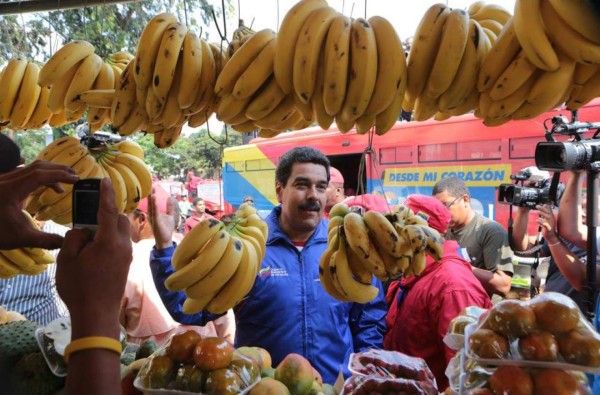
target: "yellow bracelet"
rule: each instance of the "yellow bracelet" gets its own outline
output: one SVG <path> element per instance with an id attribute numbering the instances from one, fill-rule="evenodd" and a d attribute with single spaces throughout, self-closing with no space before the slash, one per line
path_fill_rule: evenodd
<path id="1" fill-rule="evenodd" d="M 122 346 L 120 342 L 114 338 L 98 336 L 92 336 L 90 337 L 85 337 L 71 341 L 65 349 L 64 354 L 64 359 L 67 364 L 69 362 L 69 358 L 71 354 L 82 350 L 98 348 L 111 350 L 120 355 L 122 352 Z"/>

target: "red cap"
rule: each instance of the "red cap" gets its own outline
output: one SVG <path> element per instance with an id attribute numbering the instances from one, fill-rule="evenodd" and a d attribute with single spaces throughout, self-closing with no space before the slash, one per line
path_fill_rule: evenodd
<path id="1" fill-rule="evenodd" d="M 413 210 L 415 214 L 420 216 L 427 221 L 430 227 L 435 229 L 443 235 L 447 232 L 448 225 L 451 219 L 451 215 L 447 207 L 437 199 L 433 197 L 424 195 L 414 194 L 407 197 L 403 204 Z"/>
<path id="2" fill-rule="evenodd" d="M 350 197 L 343 201 L 348 207 L 358 206 L 364 208 L 365 211 L 376 211 L 382 213 L 392 210 L 383 196 L 371 194 L 365 194 L 363 195 Z"/>
<path id="3" fill-rule="evenodd" d="M 155 197 L 158 203 L 159 212 L 167 214 L 167 202 L 171 197 L 170 195 L 164 188 L 157 184 L 152 184 L 155 191 Z M 138 205 L 137 209 L 143 212 L 148 213 L 148 198 L 146 197 L 141 200 Z"/>
<path id="4" fill-rule="evenodd" d="M 343 176 L 339 170 L 335 168 L 330 166 L 330 182 L 340 184 L 344 184 L 344 180 Z"/>

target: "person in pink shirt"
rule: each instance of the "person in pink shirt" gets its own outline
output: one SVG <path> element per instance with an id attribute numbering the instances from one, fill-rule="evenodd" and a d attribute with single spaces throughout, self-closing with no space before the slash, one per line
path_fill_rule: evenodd
<path id="1" fill-rule="evenodd" d="M 467 306 L 491 307 L 490 299 L 480 282 L 473 274 L 470 263 L 464 260 L 458 252 L 460 248 L 457 242 L 446 240 L 443 244 L 444 253 L 442 259 L 437 261 L 427 255 L 426 268 L 420 276 L 411 276 L 391 283 L 386 296 L 389 308 L 386 320 L 387 330 L 384 340 L 384 349 L 399 351 L 411 356 L 423 358 L 435 376 L 439 392 L 443 392 L 449 385 L 445 372 L 448 363 L 456 352 L 442 343 L 450 322 Z M 449 210 L 436 198 L 423 195 L 410 195 L 403 204 L 412 209 L 415 213 L 428 221 L 429 226 L 443 235 L 446 231 L 451 218 Z"/>
<path id="2" fill-rule="evenodd" d="M 128 342 L 139 343 L 149 338 L 160 344 L 166 340 L 171 334 L 191 328 L 203 336 L 222 336 L 233 342 L 235 334 L 235 324 L 233 318 L 226 315 L 220 318 L 221 322 L 216 323 L 221 328 L 219 332 L 215 327 L 215 323 L 211 322 L 203 327 L 181 325 L 172 318 L 166 309 L 155 287 L 148 261 L 152 249 L 155 243 L 153 232 L 149 221 L 147 200 L 145 197 L 140 203 L 134 213 L 129 214 L 130 232 L 132 240 L 133 258 L 129 271 L 124 294 L 121 302 L 120 317 L 120 322 L 126 328 Z M 171 196 L 160 186 L 155 186 L 155 193 L 159 200 L 159 207 L 162 212 L 166 212 L 166 202 Z"/>
<path id="3" fill-rule="evenodd" d="M 206 212 L 206 204 L 203 198 L 196 198 L 193 202 L 193 206 L 192 208 L 193 212 L 191 216 L 185 220 L 184 234 L 186 234 L 195 226 L 201 221 L 210 218 L 214 217 Z"/>

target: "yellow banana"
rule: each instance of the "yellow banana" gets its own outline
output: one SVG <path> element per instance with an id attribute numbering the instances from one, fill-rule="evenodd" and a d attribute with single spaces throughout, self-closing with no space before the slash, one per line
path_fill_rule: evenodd
<path id="1" fill-rule="evenodd" d="M 399 236 L 391 222 L 381 213 L 374 211 L 368 211 L 363 215 L 363 219 L 370 234 L 374 236 L 371 238 L 379 248 L 380 246 L 380 252 L 383 251 L 394 257 L 398 257 L 402 256 L 401 249 L 404 240 Z"/>
<path id="2" fill-rule="evenodd" d="M 89 107 L 106 109 L 112 107 L 112 103 L 115 95 L 115 89 L 95 89 L 85 91 L 80 94 L 80 100 Z"/>
<path id="3" fill-rule="evenodd" d="M 250 292 L 254 284 L 255 279 L 260 269 L 261 263 L 258 258 L 256 250 L 245 240 L 241 240 L 243 244 L 242 258 L 235 273 L 211 301 L 206 305 L 206 310 L 215 314 L 221 314 L 233 307 L 246 295 Z"/>
<path id="4" fill-rule="evenodd" d="M 34 260 L 37 265 L 46 265 L 51 264 L 55 262 L 55 257 L 48 250 L 40 248 L 23 248 L 26 254 L 27 254 Z"/>
<path id="5" fill-rule="evenodd" d="M 159 148 L 167 148 L 172 146 L 179 138 L 181 134 L 182 128 L 181 124 L 178 126 L 174 126 L 166 129 L 161 133 L 159 141 L 158 146 L 155 139 L 155 145 Z"/>
<path id="6" fill-rule="evenodd" d="M 146 100 L 144 108 L 148 116 L 149 123 L 156 124 L 160 123 L 160 120 L 165 107 L 165 103 L 160 102 L 152 89 L 148 89 L 146 93 Z M 137 92 L 140 90 L 136 90 L 136 94 Z"/>
<path id="7" fill-rule="evenodd" d="M 79 109 L 82 104 L 79 95 L 83 92 L 91 89 L 99 73 L 103 63 L 101 58 L 97 54 L 92 54 L 84 58 L 72 79 L 71 83 L 65 97 L 65 110 L 72 111 Z"/>
<path id="8" fill-rule="evenodd" d="M 130 113 L 125 122 L 118 127 L 113 127 L 113 131 L 117 133 L 122 136 L 128 136 L 132 134 L 137 131 L 142 130 L 143 126 L 147 123 L 148 119 L 144 108 L 136 105 L 135 109 Z"/>
<path id="9" fill-rule="evenodd" d="M 186 295 L 191 298 L 199 298 L 208 294 L 214 294 L 222 288 L 230 279 L 234 274 L 240 264 L 243 254 L 243 245 L 240 239 L 235 236 L 231 236 L 227 247 L 224 253 L 212 270 L 201 279 L 185 289 Z"/>
<path id="10" fill-rule="evenodd" d="M 154 123 L 158 123 L 167 128 L 174 126 L 182 113 L 178 103 L 178 94 L 179 90 L 177 88 L 183 80 L 181 71 L 183 62 L 179 61 L 174 71 L 175 75 L 172 82 L 172 89 L 168 92 L 163 111 L 158 119 L 154 120 Z"/>
<path id="11" fill-rule="evenodd" d="M 414 100 L 420 96 L 426 84 L 436 57 L 441 40 L 443 27 L 451 9 L 447 5 L 441 4 L 435 4 L 428 9 L 418 25 L 410 52 L 407 65 L 408 79 L 407 91 L 409 96 Z"/>
<path id="12" fill-rule="evenodd" d="M 326 292 L 334 298 L 343 302 L 349 302 L 350 300 L 338 290 L 334 284 L 332 275 L 330 269 L 330 263 L 334 254 L 336 253 L 339 248 L 339 237 L 336 232 L 332 239 L 328 243 L 328 247 L 322 255 L 320 259 L 319 268 L 319 276 L 321 285 Z"/>
<path id="13" fill-rule="evenodd" d="M 288 119 L 293 113 L 296 109 L 294 106 L 294 102 L 293 95 L 288 95 L 275 109 L 265 116 L 261 118 L 253 121 L 256 125 L 262 128 L 271 129 L 276 127 L 280 124 Z"/>
<path id="14" fill-rule="evenodd" d="M 47 124 L 50 117 L 52 113 L 48 107 L 49 88 L 45 87 L 41 89 L 39 97 L 35 108 L 32 114 L 27 123 L 26 128 L 29 129 L 38 129 Z"/>
<path id="15" fill-rule="evenodd" d="M 238 224 L 238 225 L 234 227 L 232 231 L 236 235 L 241 239 L 249 241 L 253 245 L 257 252 L 259 260 L 259 262 L 262 262 L 266 251 L 266 239 L 263 235 L 262 231 L 258 228 L 253 226 L 242 226 Z"/>
<path id="16" fill-rule="evenodd" d="M 65 100 L 67 92 L 74 77 L 82 62 L 80 61 L 67 70 L 64 75 L 60 79 L 50 86 L 49 96 L 48 101 L 48 107 L 54 115 L 64 111 L 65 107 Z"/>
<path id="17" fill-rule="evenodd" d="M 600 27 L 598 24 L 598 19 L 600 16 L 600 12 L 596 6 L 591 2 L 587 0 L 547 0 L 551 5 L 557 14 L 573 29 L 588 40 L 600 45 Z"/>
<path id="18" fill-rule="evenodd" d="M 192 32 L 188 31 L 183 42 L 181 58 L 182 56 L 181 79 L 182 83 L 179 84 L 177 98 L 178 104 L 181 109 L 189 108 L 194 102 L 200 89 L 202 66 L 202 48 L 201 39 Z"/>
<path id="19" fill-rule="evenodd" d="M 512 94 L 500 100 L 494 100 L 491 102 L 487 111 L 489 117 L 498 119 L 501 118 L 509 117 L 524 104 L 533 85 L 537 81 L 539 74 L 543 72 L 539 70 L 531 76 L 527 81 Z"/>
<path id="20" fill-rule="evenodd" d="M 462 59 L 460 65 L 454 78 L 449 86 L 439 97 L 438 108 L 442 111 L 447 111 L 460 105 L 466 100 L 471 91 L 475 88 L 477 81 L 477 77 L 479 70 L 479 65 L 477 49 L 473 40 L 474 39 L 475 25 L 470 25 L 469 39 L 467 41 Z"/>
<path id="21" fill-rule="evenodd" d="M 248 105 L 245 111 L 245 114 L 248 119 L 253 120 L 259 119 L 272 112 L 283 99 L 285 95 L 279 86 L 273 75 L 263 84 L 263 86 L 251 100 Z"/>
<path id="22" fill-rule="evenodd" d="M 575 62 L 571 59 L 559 52 L 559 67 L 554 71 L 546 71 L 541 75 L 531 89 L 527 97 L 527 102 L 534 105 L 539 105 L 546 104 L 548 109 L 559 100 L 571 85 L 573 75 L 575 67 Z"/>
<path id="23" fill-rule="evenodd" d="M 37 270 L 39 270 L 39 266 L 23 249 L 19 248 L 18 249 L 6 250 L 0 251 L 4 257 L 18 267 L 21 273 L 28 274 L 36 274 Z"/>
<path id="24" fill-rule="evenodd" d="M 499 77 L 494 84 L 493 87 L 489 93 L 491 98 L 495 100 L 500 100 L 510 95 L 520 88 L 533 74 L 538 69 L 529 61 L 525 52 L 521 51 L 510 64 L 507 68 Z"/>
<path id="25" fill-rule="evenodd" d="M 211 46 L 201 39 L 202 51 L 202 67 L 200 87 L 195 100 L 191 107 L 184 110 L 184 114 L 195 114 L 205 109 L 214 99 L 214 86 L 216 81 L 217 71 L 217 67 L 215 58 L 211 49 Z"/>
<path id="26" fill-rule="evenodd" d="M 521 49 L 521 47 L 517 38 L 514 26 L 514 18 L 511 18 L 504 27 L 496 42 L 488 53 L 483 62 L 479 73 L 477 89 L 481 92 L 486 91 L 490 89 L 499 77 L 518 54 Z"/>
<path id="27" fill-rule="evenodd" d="M 114 162 L 110 164 L 121 174 L 126 186 L 127 196 L 127 203 L 125 208 L 124 213 L 127 214 L 134 212 L 142 198 L 141 193 L 141 189 L 140 182 L 133 171 L 126 166 L 121 163 Z"/>
<path id="28" fill-rule="evenodd" d="M 577 63 L 575 69 L 573 77 L 573 85 L 579 85 L 583 86 L 599 69 L 599 65 L 595 64 L 587 64 Z"/>
<path id="29" fill-rule="evenodd" d="M 548 35 L 557 48 L 576 62 L 588 64 L 600 64 L 600 42 L 594 42 L 587 39 L 570 26 L 564 20 L 554 9 L 549 1 L 544 1 L 541 5 L 541 12 L 545 25 L 550 27 L 547 31 Z M 600 16 L 600 12 L 596 13 Z"/>
<path id="30" fill-rule="evenodd" d="M 70 136 L 66 136 L 55 140 L 51 143 L 42 149 L 35 159 L 36 160 L 52 161 L 57 155 L 68 148 L 79 144 L 79 139 Z"/>
<path id="31" fill-rule="evenodd" d="M 347 250 L 348 247 L 343 234 L 340 234 L 339 247 L 333 254 L 330 260 L 329 268 L 334 285 L 340 293 L 353 302 L 362 304 L 367 303 L 376 298 L 379 292 L 378 288 L 374 286 L 364 284 L 355 280 L 354 279 L 348 263 Z"/>
<path id="32" fill-rule="evenodd" d="M 362 217 L 357 213 L 351 212 L 344 216 L 344 230 L 349 245 L 360 257 L 369 258 L 370 254 L 375 250 L 372 244 L 368 234 L 368 229 Z"/>
<path id="33" fill-rule="evenodd" d="M 487 19 L 496 21 L 503 25 L 509 20 L 512 16 L 509 11 L 498 5 L 494 4 L 484 4 L 474 12 L 471 12 L 471 8 L 469 8 L 469 14 L 472 19 L 479 20 L 483 20 Z"/>
<path id="34" fill-rule="evenodd" d="M 350 49 L 350 69 L 348 81 L 348 86 L 345 99 L 341 111 L 341 118 L 349 121 L 355 120 L 363 114 L 367 107 L 371 99 L 376 82 L 378 65 L 375 35 L 369 23 L 361 17 L 352 22 L 351 26 Z"/>
<path id="35" fill-rule="evenodd" d="M 426 266 L 426 255 L 424 251 L 420 251 L 420 252 L 414 254 L 414 255 L 411 260 L 410 265 L 410 273 L 417 276 L 421 274 L 424 270 Z M 404 276 L 406 277 L 408 276 L 406 270 Z"/>
<path id="36" fill-rule="evenodd" d="M 214 92 L 219 96 L 230 94 L 233 90 L 238 79 L 268 43 L 274 39 L 276 35 L 271 29 L 264 29 L 251 36 L 229 60 L 224 66 L 215 83 Z"/>
<path id="37" fill-rule="evenodd" d="M 350 43 L 351 19 L 339 13 L 332 22 L 330 26 L 324 46 L 323 83 L 323 102 L 326 112 L 331 116 L 335 116 L 341 109 L 346 93 L 350 51 Z"/>
<path id="38" fill-rule="evenodd" d="M 21 273 L 20 269 L 10 260 L 3 255 L 0 249 L 0 278 L 6 279 L 11 278 Z"/>
<path id="39" fill-rule="evenodd" d="M 214 218 L 210 218 L 199 222 L 185 237 L 184 237 L 175 250 L 172 259 L 172 266 L 176 271 L 180 270 L 190 262 L 211 238 L 217 234 L 225 226 L 222 222 Z"/>
<path id="40" fill-rule="evenodd" d="M 286 14 L 281 24 L 278 34 L 278 40 L 275 52 L 274 65 L 274 74 L 277 81 L 283 92 L 289 95 L 293 90 L 293 69 L 295 61 L 294 56 L 295 50 L 302 26 L 307 18 L 313 11 L 327 6 L 327 2 L 323 0 L 302 0 L 295 4 Z"/>
<path id="41" fill-rule="evenodd" d="M 321 50 L 330 26 L 337 13 L 332 7 L 323 7 L 315 10 L 307 17 L 300 30 L 294 53 L 293 76 L 293 87 L 296 94 L 303 103 L 310 103 L 314 91 L 317 78 L 317 72 Z"/>
<path id="42" fill-rule="evenodd" d="M 266 222 L 255 212 L 255 213 L 249 215 L 243 218 L 240 222 L 241 225 L 246 227 L 251 226 L 255 227 L 259 229 L 263 235 L 264 239 L 267 240 L 268 236 L 268 226 Z"/>
<path id="43" fill-rule="evenodd" d="M 114 168 L 109 163 L 102 161 L 103 168 L 107 173 L 110 179 L 114 189 L 115 193 L 115 199 L 117 208 L 119 212 L 124 212 L 127 202 L 127 188 L 124 180 L 120 173 Z"/>
<path id="44" fill-rule="evenodd" d="M 397 90 L 402 84 L 406 84 L 406 59 L 402 43 L 394 28 L 389 21 L 382 17 L 375 16 L 368 19 L 375 35 L 377 51 L 377 76 L 374 90 L 370 101 L 365 111 L 365 115 L 376 115 L 384 111 L 393 101 L 396 96 Z"/>
<path id="45" fill-rule="evenodd" d="M 324 106 L 323 96 L 324 88 L 324 69 L 325 47 L 323 46 L 319 58 L 316 81 L 313 94 L 310 103 L 317 123 L 322 129 L 327 130 L 331 125 L 333 123 L 334 117 L 328 114 Z M 296 111 L 296 119 L 289 118 L 287 123 L 292 125 L 303 118 L 302 114 L 298 111 Z"/>
<path id="46" fill-rule="evenodd" d="M 437 98 L 449 88 L 455 77 L 463 57 L 469 36 L 469 22 L 468 15 L 464 10 L 458 9 L 453 9 L 447 17 L 442 30 L 440 45 L 433 64 L 425 89 L 425 93 L 433 98 Z"/>
<path id="47" fill-rule="evenodd" d="M 515 2 L 514 19 L 514 27 L 516 35 L 520 44 L 530 61 L 537 67 L 543 70 L 550 71 L 554 71 L 559 67 L 559 63 L 557 55 L 547 35 L 542 18 L 540 6 L 541 0 L 518 0 Z"/>
<path id="48" fill-rule="evenodd" d="M 241 100 L 245 99 L 253 95 L 268 79 L 273 74 L 273 62 L 275 51 L 276 38 L 274 39 L 266 45 L 237 80 L 233 88 L 232 94 L 236 99 Z"/>
<path id="49" fill-rule="evenodd" d="M 187 298 L 184 302 L 182 306 L 182 311 L 186 314 L 195 314 L 205 309 L 209 302 L 215 297 L 216 293 L 208 294 L 203 296 L 199 298 Z"/>
<path id="50" fill-rule="evenodd" d="M 486 29 L 492 33 L 495 38 L 499 35 L 503 28 L 504 24 L 492 19 L 478 19 L 478 23 L 485 29 Z"/>
<path id="51" fill-rule="evenodd" d="M 354 251 L 350 248 L 346 248 L 346 252 L 348 261 L 348 264 L 353 275 L 358 282 L 368 285 L 372 284 L 373 278 L 373 274 L 370 272 L 362 265 L 360 260 Z"/>
<path id="52" fill-rule="evenodd" d="M 302 115 L 302 118 L 307 121 L 311 120 L 310 121 L 311 125 L 314 118 L 313 108 L 312 107 L 312 103 L 304 103 L 295 93 L 291 93 L 293 94 L 288 95 L 284 100 L 291 96 L 293 99 L 295 106 Z"/>
<path id="53" fill-rule="evenodd" d="M 425 93 L 424 93 L 415 100 L 415 106 L 413 114 L 414 120 L 419 121 L 424 121 L 434 116 L 437 111 L 439 107 L 438 103 L 438 99 L 432 97 Z"/>
<path id="54" fill-rule="evenodd" d="M 190 116 L 188 120 L 188 125 L 191 127 L 198 127 L 202 125 L 212 116 L 214 112 L 213 105 L 211 104 L 200 111 Z"/>
<path id="55" fill-rule="evenodd" d="M 137 157 L 142 160 L 144 159 L 144 152 L 140 145 L 135 142 L 131 140 L 122 140 L 108 147 L 113 150 L 117 150 L 123 153 L 128 153 Z"/>
<path id="56" fill-rule="evenodd" d="M 422 231 L 426 234 L 427 238 L 425 252 L 431 256 L 437 261 L 438 261 L 443 257 L 444 253 L 442 244 L 444 240 L 438 231 L 428 226 L 421 226 Z"/>
<path id="57" fill-rule="evenodd" d="M 250 99 L 248 98 L 240 100 L 236 99 L 233 94 L 225 94 L 220 96 L 216 111 L 217 117 L 220 120 L 227 120 L 232 119 L 243 112 L 247 106 Z"/>
<path id="58" fill-rule="evenodd" d="M 186 289 L 209 274 L 214 267 L 218 264 L 221 258 L 225 253 L 229 244 L 231 236 L 228 232 L 222 230 L 209 240 L 207 244 L 200 250 L 190 262 L 183 267 L 177 270 L 165 280 L 165 287 L 171 291 L 176 291 Z"/>
<path id="59" fill-rule="evenodd" d="M 139 39 L 136 51 L 135 62 L 130 62 L 135 64 L 135 68 L 131 68 L 133 76 L 135 77 L 136 85 L 143 89 L 147 87 L 151 84 L 157 58 L 163 35 L 170 24 L 177 22 L 177 18 L 173 15 L 168 13 L 162 13 L 154 17 L 145 27 Z"/>
<path id="60" fill-rule="evenodd" d="M 39 202 L 44 206 L 52 205 L 66 195 L 70 195 L 73 188 L 73 184 L 63 184 L 59 184 L 64 191 L 59 193 L 53 189 L 48 187 L 39 197 Z M 89 154 L 84 154 L 78 161 L 71 166 L 73 170 L 78 174 L 81 179 L 87 178 L 97 164 L 95 158 Z M 82 151 L 87 151 L 86 147 L 80 146 Z"/>
<path id="61" fill-rule="evenodd" d="M 116 128 L 120 127 L 127 119 L 136 106 L 136 84 L 133 72 L 135 63 L 131 62 L 123 72 L 121 76 L 120 86 L 115 91 L 111 109 L 111 115 L 112 125 Z"/>
<path id="62" fill-rule="evenodd" d="M 587 103 L 594 98 L 600 96 L 600 71 L 598 71 L 586 82 L 585 86 L 581 87 L 573 92 L 570 97 L 567 104 L 567 109 L 572 111 L 578 109 Z"/>
<path id="63" fill-rule="evenodd" d="M 397 89 L 394 99 L 390 105 L 382 112 L 376 115 L 375 122 L 376 135 L 383 135 L 393 127 L 393 126 L 399 119 L 403 104 L 407 83 L 406 84 L 407 78 L 405 78 Z"/>
<path id="64" fill-rule="evenodd" d="M 118 51 L 110 55 L 110 59 L 115 62 L 128 64 L 131 61 L 135 59 L 134 55 L 128 52 L 124 51 Z"/>
<path id="65" fill-rule="evenodd" d="M 403 236 L 406 241 L 410 244 L 410 246 L 415 253 L 422 251 L 426 248 L 427 244 L 427 236 L 423 231 L 421 226 L 417 225 L 405 225 L 403 228 Z"/>
<path id="66" fill-rule="evenodd" d="M 174 79 L 174 71 L 177 65 L 183 43 L 188 30 L 186 26 L 178 22 L 174 22 L 169 25 L 163 35 L 157 56 L 152 79 L 152 88 L 157 98 L 160 103 L 165 103 Z"/>
<path id="67" fill-rule="evenodd" d="M 113 161 L 115 163 L 120 163 L 126 166 L 134 173 L 140 184 L 141 190 L 140 192 L 141 198 L 148 196 L 152 188 L 152 175 L 150 170 L 143 160 L 136 156 L 125 152 L 120 152 L 114 156 Z"/>
<path id="68" fill-rule="evenodd" d="M 5 67 L 0 80 L 0 122 L 6 122 L 10 120 L 10 115 L 18 95 L 19 89 L 27 68 L 28 63 L 27 60 L 20 58 L 12 58 Z"/>
<path id="69" fill-rule="evenodd" d="M 52 85 L 63 78 L 72 67 L 90 55 L 94 53 L 94 47 L 88 42 L 81 40 L 74 40 L 61 47 L 44 65 L 41 69 L 39 75 L 38 84 L 43 87 Z"/>
<path id="70" fill-rule="evenodd" d="M 23 129 L 32 115 L 34 111 L 40 95 L 41 89 L 37 82 L 40 68 L 37 64 L 30 62 L 27 65 L 18 94 L 10 114 L 10 121 L 12 129 Z"/>
<path id="71" fill-rule="evenodd" d="M 93 88 L 95 90 L 112 90 L 113 94 L 106 98 L 103 103 L 98 103 L 104 105 L 104 107 L 89 108 L 87 115 L 88 122 L 92 124 L 100 124 L 100 128 L 108 121 L 110 110 L 108 110 L 112 105 L 112 101 L 114 94 L 115 78 L 113 68 L 107 63 L 103 62 L 99 73 L 94 83 Z M 90 105 L 84 101 L 84 93 L 89 92 L 88 90 L 80 95 L 80 100 L 89 106 Z M 106 100 L 110 98 L 110 101 Z"/>

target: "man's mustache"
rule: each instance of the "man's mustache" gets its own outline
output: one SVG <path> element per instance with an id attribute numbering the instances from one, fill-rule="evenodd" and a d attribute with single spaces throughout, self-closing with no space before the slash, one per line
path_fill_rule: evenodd
<path id="1" fill-rule="evenodd" d="M 315 202 L 311 203 L 307 203 L 299 205 L 299 208 L 302 210 L 313 211 L 319 211 L 321 210 L 321 206 L 318 202 Z"/>

